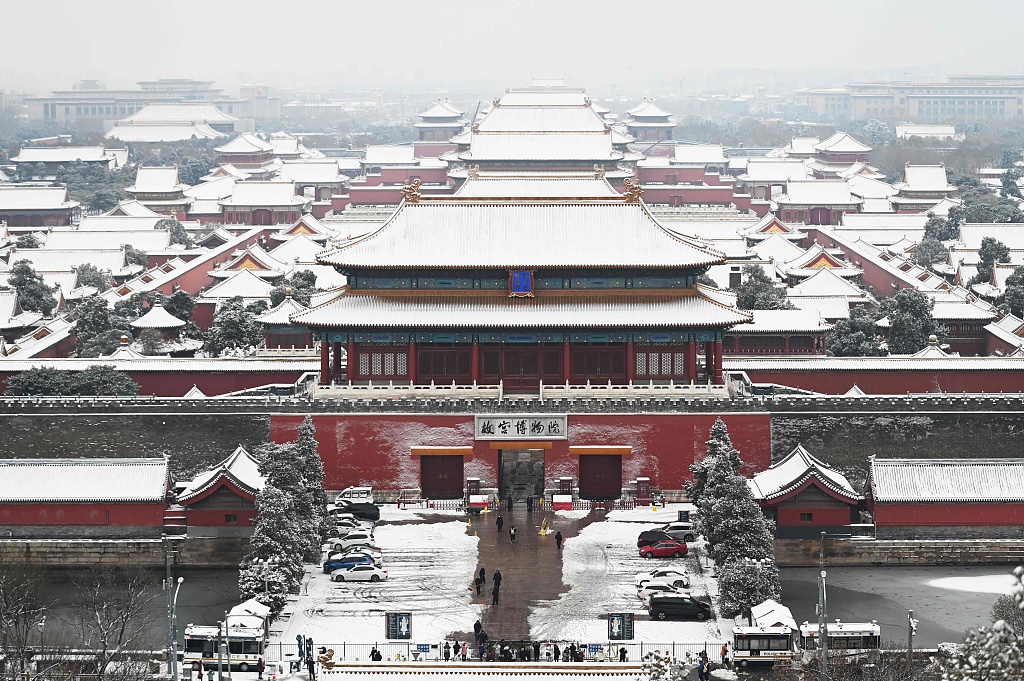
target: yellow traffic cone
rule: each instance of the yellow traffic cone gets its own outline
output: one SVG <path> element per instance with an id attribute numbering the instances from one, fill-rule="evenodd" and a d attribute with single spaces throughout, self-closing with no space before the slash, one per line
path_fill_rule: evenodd
<path id="1" fill-rule="evenodd" d="M 478 532 L 474 530 L 474 535 L 472 536 L 476 537 L 478 536 Z"/>

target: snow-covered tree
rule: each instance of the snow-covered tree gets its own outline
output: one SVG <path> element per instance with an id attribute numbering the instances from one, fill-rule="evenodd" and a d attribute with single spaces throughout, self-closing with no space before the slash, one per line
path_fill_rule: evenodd
<path id="1" fill-rule="evenodd" d="M 303 537 L 308 534 L 296 519 L 292 496 L 276 486 L 269 478 L 256 497 L 257 521 L 250 543 L 250 552 L 243 561 L 239 578 L 240 595 L 243 599 L 254 598 L 274 608 L 273 615 L 277 615 L 285 601 L 279 592 L 298 593 L 303 574 L 302 553 L 305 547 Z M 268 574 L 273 576 L 274 590 L 265 589 L 264 580 Z M 273 561 L 273 567 L 266 567 L 259 561 Z"/>
<path id="2" fill-rule="evenodd" d="M 694 664 L 687 665 L 672 661 L 667 650 L 664 655 L 658 650 L 654 650 L 643 657 L 642 666 L 645 677 L 650 681 L 684 681 L 690 679 L 690 673 L 695 666 Z"/>
<path id="3" fill-rule="evenodd" d="M 281 444 L 266 444 L 259 449 L 262 460 L 260 470 L 266 479 L 289 496 L 292 518 L 301 531 L 297 538 L 298 554 L 303 560 L 310 562 L 316 561 L 320 556 L 321 534 L 327 507 L 325 503 L 321 511 L 317 511 L 317 504 L 308 484 L 306 468 L 310 465 L 305 453 L 295 441 Z"/>
<path id="4" fill-rule="evenodd" d="M 728 428 L 722 419 L 718 418 L 712 427 L 707 445 L 707 453 L 704 459 L 691 465 L 690 470 L 693 476 L 693 481 L 685 483 L 685 489 L 692 502 L 699 506 L 703 494 L 707 484 L 709 468 L 731 467 L 733 472 L 738 471 L 743 465 L 738 451 L 733 447 L 728 432 Z"/>
<path id="5" fill-rule="evenodd" d="M 781 596 L 781 587 L 777 565 L 771 560 L 754 561 L 745 559 L 731 561 L 719 567 L 717 572 L 721 596 L 721 614 L 726 617 L 745 616 L 752 625 L 751 608 L 769 599 L 778 600 Z"/>
<path id="6" fill-rule="evenodd" d="M 774 525 L 765 516 L 753 498 L 745 477 L 731 474 L 709 486 L 702 501 L 699 518 L 702 532 L 710 548 L 710 553 L 719 565 L 729 561 L 744 558 L 759 560 L 772 559 L 774 554 Z"/>
<path id="7" fill-rule="evenodd" d="M 315 436 L 316 430 L 311 417 L 307 415 L 299 427 L 298 436 L 294 444 L 300 468 L 303 474 L 304 486 L 308 494 L 311 508 L 310 523 L 309 527 L 314 540 L 313 553 L 307 556 L 307 560 L 317 560 L 322 542 L 328 538 L 331 528 L 327 511 L 327 496 L 324 490 L 324 466 L 318 450 L 318 443 Z"/>
<path id="8" fill-rule="evenodd" d="M 942 663 L 942 681 L 1016 681 L 1024 677 L 1024 633 L 1015 632 L 1012 626 L 1004 620 L 998 620 L 990 627 L 983 627 L 969 631 L 958 656 Z M 1015 581 L 1011 596 L 1019 609 L 1024 609 L 1024 585 L 1022 581 L 1024 567 L 1019 566 L 1013 570 Z"/>

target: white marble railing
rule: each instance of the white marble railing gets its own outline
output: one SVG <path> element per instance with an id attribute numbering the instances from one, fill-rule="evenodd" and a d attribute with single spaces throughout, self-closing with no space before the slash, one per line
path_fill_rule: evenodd
<path id="1" fill-rule="evenodd" d="M 380 383 L 369 382 L 356 384 L 315 385 L 311 396 L 322 399 L 358 399 L 439 398 L 501 398 L 513 399 L 520 397 L 547 399 L 657 397 L 724 399 L 730 395 L 727 386 L 702 383 L 655 383 L 651 382 L 619 384 L 542 384 L 536 391 L 518 391 L 508 394 L 500 381 L 497 385 L 473 384 L 469 385 L 435 384 L 417 385 L 405 382 L 394 382 Z"/>

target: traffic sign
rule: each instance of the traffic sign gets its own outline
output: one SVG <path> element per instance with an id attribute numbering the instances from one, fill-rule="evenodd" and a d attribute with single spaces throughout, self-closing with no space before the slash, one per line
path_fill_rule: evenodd
<path id="1" fill-rule="evenodd" d="M 411 639 L 411 625 L 412 617 L 411 613 L 392 613 L 390 612 L 386 614 L 386 638 L 391 639 Z"/>

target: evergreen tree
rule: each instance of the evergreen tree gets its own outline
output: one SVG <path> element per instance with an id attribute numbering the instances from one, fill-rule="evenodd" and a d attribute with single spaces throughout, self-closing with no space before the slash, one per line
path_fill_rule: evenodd
<path id="1" fill-rule="evenodd" d="M 288 495 L 291 501 L 292 515 L 302 532 L 295 538 L 297 555 L 300 559 L 310 562 L 316 561 L 320 557 L 321 533 L 324 522 L 317 510 L 317 503 L 307 481 L 308 443 L 289 442 L 281 444 L 269 443 L 262 446 L 259 451 L 262 458 L 260 469 L 264 477 Z M 321 513 L 326 517 L 326 502 Z"/>
<path id="2" fill-rule="evenodd" d="M 298 436 L 294 444 L 298 461 L 303 473 L 304 486 L 308 493 L 311 503 L 310 530 L 315 541 L 312 552 L 307 556 L 307 560 L 315 560 L 319 557 L 321 544 L 330 536 L 331 528 L 327 511 L 328 500 L 324 487 L 325 476 L 323 463 L 318 450 L 318 443 L 315 436 L 316 432 L 311 416 L 307 415 L 299 427 Z"/>
<path id="3" fill-rule="evenodd" d="M 999 301 L 1001 305 L 1005 306 L 1013 314 L 1018 317 L 1024 316 L 1024 266 L 1015 268 L 1013 272 L 1006 278 L 1004 293 Z"/>
<path id="4" fill-rule="evenodd" d="M 191 296 L 185 290 L 178 290 L 164 300 L 162 304 L 165 310 L 173 316 L 183 321 L 187 322 L 191 321 L 194 310 L 194 302 Z"/>
<path id="5" fill-rule="evenodd" d="M 130 265 L 137 265 L 145 267 L 147 264 L 147 257 L 145 253 L 135 248 L 130 244 L 125 244 L 124 248 L 126 260 Z"/>
<path id="6" fill-rule="evenodd" d="M 299 270 L 282 280 L 280 284 L 270 291 L 270 307 L 275 307 L 283 301 L 287 294 L 287 289 L 291 288 L 291 295 L 295 301 L 305 306 L 309 306 L 312 294 L 320 290 L 316 288 L 316 274 L 309 270 Z"/>
<path id="7" fill-rule="evenodd" d="M 40 312 L 45 316 L 50 316 L 57 303 L 52 291 L 45 283 L 40 275 L 32 267 L 31 261 L 25 260 L 19 260 L 11 267 L 8 282 L 18 293 L 19 301 L 24 310 Z"/>
<path id="8" fill-rule="evenodd" d="M 755 310 L 793 309 L 787 298 L 785 289 L 776 285 L 760 266 L 754 265 L 745 265 L 742 270 L 742 282 L 736 290 L 737 296 L 737 305 L 740 309 Z"/>
<path id="9" fill-rule="evenodd" d="M 705 458 L 691 465 L 690 470 L 693 476 L 693 481 L 684 483 L 684 488 L 692 503 L 698 506 L 707 484 L 709 467 L 715 467 L 719 465 L 718 457 L 724 457 L 733 472 L 737 471 L 743 466 L 738 452 L 732 445 L 727 426 L 719 417 L 712 427 L 707 445 Z"/>
<path id="10" fill-rule="evenodd" d="M 76 322 L 76 352 L 79 357 L 98 357 L 111 354 L 119 348 L 121 336 L 131 336 L 130 320 L 118 316 L 111 311 L 106 300 L 98 295 L 93 295 L 81 302 L 76 308 L 78 318 Z"/>
<path id="11" fill-rule="evenodd" d="M 943 681 L 1017 681 L 1024 677 L 1024 634 L 1017 632 L 1009 621 L 1000 618 L 990 627 L 983 627 L 969 631 L 955 658 L 941 662 Z M 1015 581 L 1010 597 L 1018 610 L 1024 608 L 1024 585 L 1022 579 L 1024 567 L 1019 566 L 1012 571 Z"/>
<path id="12" fill-rule="evenodd" d="M 947 261 L 948 252 L 945 246 L 939 240 L 925 237 L 917 246 L 913 252 L 913 261 L 920 266 L 931 269 L 936 264 Z"/>
<path id="13" fill-rule="evenodd" d="M 999 240 L 991 237 L 983 237 L 979 250 L 979 262 L 976 275 L 969 280 L 968 287 L 978 283 L 985 283 L 990 281 L 995 263 L 1008 263 L 1010 259 L 1009 248 Z"/>
<path id="14" fill-rule="evenodd" d="M 925 225 L 924 239 L 933 239 L 940 242 L 952 240 L 957 237 L 958 225 L 951 223 L 948 219 L 932 215 Z"/>
<path id="15" fill-rule="evenodd" d="M 42 243 L 36 234 L 31 232 L 20 236 L 16 239 L 16 245 L 18 249 L 37 249 L 41 247 Z"/>
<path id="16" fill-rule="evenodd" d="M 700 507 L 699 521 L 711 554 L 719 564 L 742 558 L 760 560 L 772 558 L 774 526 L 765 516 L 752 497 L 746 478 L 740 475 L 730 474 L 717 481 L 712 473 Z"/>
<path id="17" fill-rule="evenodd" d="M 111 274 L 109 270 L 101 270 L 91 263 L 83 263 L 76 267 L 79 283 L 83 286 L 90 286 L 96 288 L 98 292 L 103 292 L 109 289 L 112 284 Z"/>
<path id="18" fill-rule="evenodd" d="M 258 345 L 262 340 L 262 334 L 254 315 L 245 310 L 242 298 L 236 297 L 223 302 L 214 317 L 213 322 L 206 339 L 206 350 L 212 355 L 219 355 L 227 349 L 246 349 Z"/>
<path id="19" fill-rule="evenodd" d="M 254 598 L 271 607 L 273 616 L 279 614 L 286 601 L 286 594 L 298 594 L 303 574 L 300 539 L 304 529 L 296 517 L 294 503 L 291 495 L 275 485 L 273 480 L 268 479 L 256 498 L 257 520 L 250 543 L 250 552 L 243 561 L 239 577 L 239 590 L 242 599 Z M 265 592 L 264 581 L 265 577 L 269 583 L 269 593 Z M 273 561 L 272 565 L 263 566 L 259 561 Z"/>
<path id="20" fill-rule="evenodd" d="M 759 562 L 741 559 L 728 562 L 718 568 L 717 574 L 721 596 L 720 608 L 723 616 L 733 618 L 740 615 L 747 617 L 750 624 L 752 624 L 751 608 L 769 599 L 777 600 L 781 599 L 781 585 L 777 566 L 772 559 Z"/>
<path id="21" fill-rule="evenodd" d="M 912 354 L 926 347 L 930 335 L 936 335 L 941 341 L 945 335 L 945 329 L 932 318 L 933 302 L 925 293 L 912 289 L 903 289 L 883 304 L 883 309 L 887 309 L 890 327 L 888 345 L 890 354 Z"/>
<path id="22" fill-rule="evenodd" d="M 827 336 L 826 343 L 829 356 L 881 356 L 887 354 L 881 345 L 881 338 L 878 332 L 876 321 L 866 310 L 860 307 L 856 307 L 851 310 L 850 319 L 839 319 Z"/>

